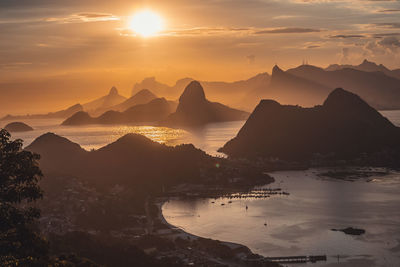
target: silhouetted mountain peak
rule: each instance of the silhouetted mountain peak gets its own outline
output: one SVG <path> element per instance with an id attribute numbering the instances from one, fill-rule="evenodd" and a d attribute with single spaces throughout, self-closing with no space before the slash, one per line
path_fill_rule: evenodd
<path id="1" fill-rule="evenodd" d="M 271 100 L 261 101 L 239 132 L 237 136 L 224 145 L 220 151 L 234 157 L 277 157 L 283 159 L 308 160 L 312 158 L 317 154 L 330 157 L 341 158 L 355 158 L 364 153 L 372 153 L 395 149 L 400 149 L 400 129 L 396 127 L 389 121 L 355 94 L 339 88 L 331 92 L 323 105 L 310 108 L 306 108 L 290 105 L 283 105 Z"/>
<path id="2" fill-rule="evenodd" d="M 305 71 L 313 71 L 317 70 L 319 71 L 323 71 L 323 69 L 319 67 L 312 65 L 301 65 L 296 68 L 294 69 Z"/>
<path id="3" fill-rule="evenodd" d="M 280 69 L 278 65 L 275 65 L 272 70 L 272 76 L 279 74 L 284 73 L 284 72 L 281 68 Z"/>
<path id="4" fill-rule="evenodd" d="M 118 91 L 116 87 L 114 85 L 110 90 L 108 95 L 111 96 L 118 95 Z"/>
<path id="5" fill-rule="evenodd" d="M 106 146 L 99 149 L 98 152 L 109 152 L 128 151 L 132 151 L 133 148 L 136 152 L 137 152 L 142 149 L 146 149 L 152 147 L 160 148 L 162 145 L 142 135 L 133 133 L 129 133 L 116 140 L 116 141 Z"/>
<path id="6" fill-rule="evenodd" d="M 20 132 L 33 131 L 34 129 L 28 125 L 22 122 L 12 122 L 8 124 L 3 128 L 10 132 Z"/>
<path id="7" fill-rule="evenodd" d="M 375 67 L 378 66 L 376 63 L 366 60 L 368 59 L 363 59 L 365 60 L 358 66 L 362 67 L 371 66 Z"/>
<path id="8" fill-rule="evenodd" d="M 270 99 L 263 99 L 263 101 L 262 99 L 257 107 L 264 108 L 275 107 L 280 106 L 280 102 L 279 104 L 277 101 Z"/>
<path id="9" fill-rule="evenodd" d="M 92 117 L 87 112 L 83 111 L 78 111 L 80 112 L 77 112 L 70 117 L 65 120 L 61 125 L 73 125 L 86 124 L 87 121 L 91 121 L 92 119 Z M 86 123 L 83 123 L 84 121 Z M 80 123 L 81 121 L 82 123 Z"/>
<path id="10" fill-rule="evenodd" d="M 337 88 L 331 92 L 328 96 L 323 105 L 325 107 L 329 109 L 334 109 L 339 111 L 344 108 L 349 109 L 347 108 L 356 109 L 360 107 L 366 107 L 370 108 L 368 104 L 364 101 L 357 95 L 341 88 Z"/>
<path id="11" fill-rule="evenodd" d="M 180 103 L 190 103 L 203 102 L 207 101 L 205 95 L 204 90 L 200 83 L 197 81 L 192 81 L 185 89 L 179 100 Z"/>
<path id="12" fill-rule="evenodd" d="M 147 89 L 143 89 L 141 90 L 135 94 L 132 98 L 141 99 L 154 99 L 158 97 L 149 90 Z"/>
<path id="13" fill-rule="evenodd" d="M 85 151 L 80 146 L 80 145 L 69 140 L 56 134 L 49 132 L 40 136 L 33 141 L 26 149 L 32 151 L 39 152 L 43 149 L 49 150 L 56 151 L 59 153 L 62 153 L 66 151 L 66 150 L 71 151 L 71 150 L 83 152 Z"/>

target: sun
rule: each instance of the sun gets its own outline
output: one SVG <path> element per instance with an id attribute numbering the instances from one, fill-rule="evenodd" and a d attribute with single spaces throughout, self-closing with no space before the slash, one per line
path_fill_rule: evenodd
<path id="1" fill-rule="evenodd" d="M 129 28 L 137 34 L 143 37 L 149 37 L 157 35 L 160 32 L 164 29 L 164 22 L 162 18 L 156 13 L 150 10 L 142 10 L 133 15 L 131 19 L 129 24 Z"/>

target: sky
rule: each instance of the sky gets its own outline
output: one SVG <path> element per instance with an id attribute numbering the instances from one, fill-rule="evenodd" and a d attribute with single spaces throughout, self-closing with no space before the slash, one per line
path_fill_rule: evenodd
<path id="1" fill-rule="evenodd" d="M 87 101 L 105 93 L 115 84 L 123 95 L 129 96 L 133 85 L 146 77 L 155 76 L 157 80 L 173 85 L 177 79 L 189 77 L 201 80 L 216 80 L 231 81 L 245 79 L 262 72 L 271 72 L 273 65 L 278 64 L 281 68 L 286 69 L 300 65 L 305 59 L 310 64 L 325 67 L 332 63 L 359 64 L 365 59 L 383 64 L 390 68 L 400 68 L 400 1 L 368 0 L 212 0 L 157 0 L 153 1 L 115 0 L 0 0 L 0 114 L 36 112 L 64 107 L 80 102 Z M 144 38 L 135 34 L 129 26 L 132 15 L 144 9 L 152 10 L 161 16 L 164 22 L 164 30 L 156 36 Z"/>

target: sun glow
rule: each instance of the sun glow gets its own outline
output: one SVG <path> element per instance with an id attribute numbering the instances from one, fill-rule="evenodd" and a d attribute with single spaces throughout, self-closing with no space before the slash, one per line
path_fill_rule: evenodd
<path id="1" fill-rule="evenodd" d="M 162 18 L 156 13 L 150 10 L 142 10 L 132 16 L 132 17 L 129 24 L 130 29 L 132 30 L 137 34 L 143 37 L 148 37 L 155 36 L 164 29 L 164 22 Z"/>

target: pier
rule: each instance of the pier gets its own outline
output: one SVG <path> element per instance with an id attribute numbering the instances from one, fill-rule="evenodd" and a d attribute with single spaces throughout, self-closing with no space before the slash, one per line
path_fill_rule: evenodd
<path id="1" fill-rule="evenodd" d="M 298 256 L 278 257 L 266 257 L 265 259 L 272 262 L 281 263 L 305 263 L 309 262 L 314 263 L 318 261 L 326 261 L 327 259 L 326 255 L 320 255 L 316 256 Z"/>

